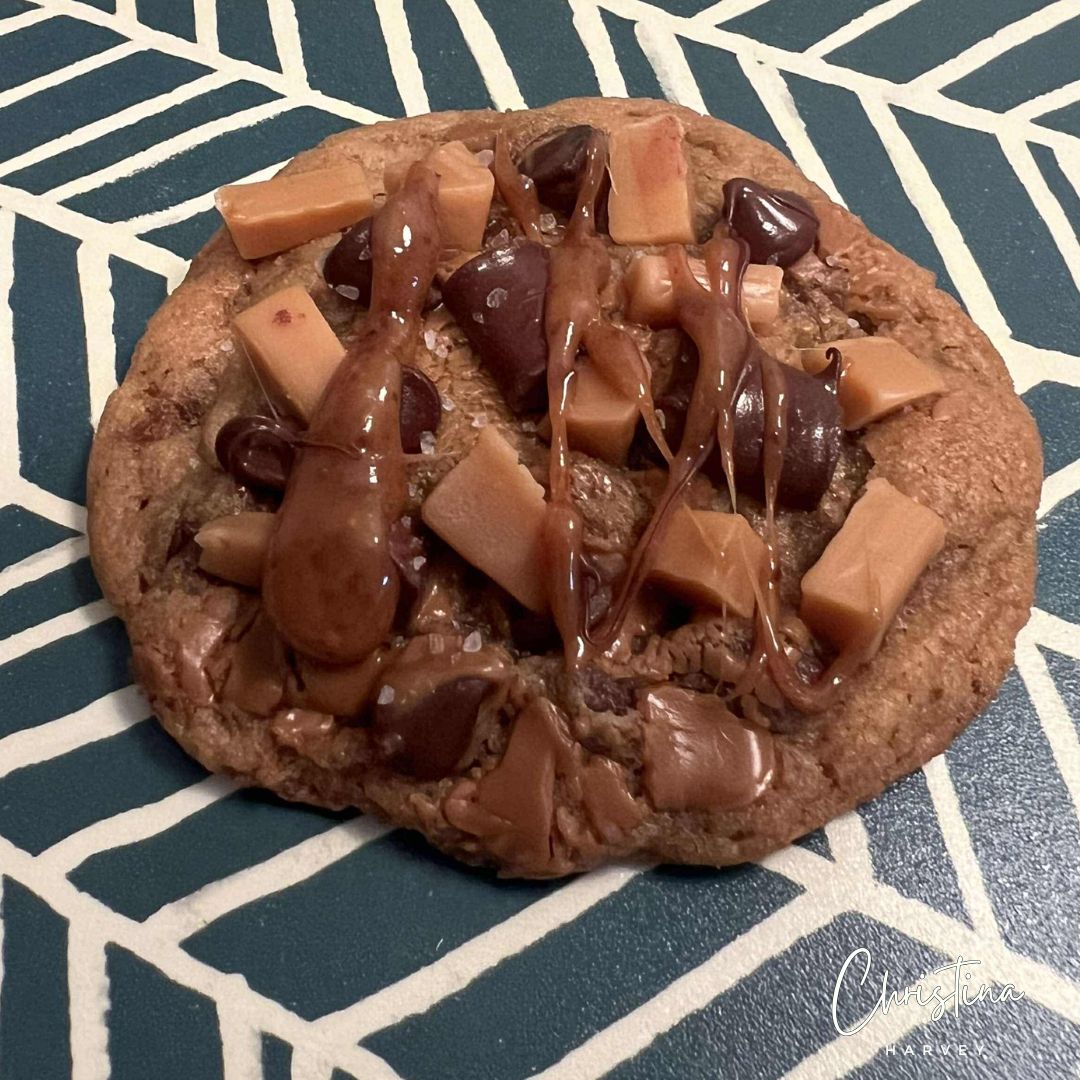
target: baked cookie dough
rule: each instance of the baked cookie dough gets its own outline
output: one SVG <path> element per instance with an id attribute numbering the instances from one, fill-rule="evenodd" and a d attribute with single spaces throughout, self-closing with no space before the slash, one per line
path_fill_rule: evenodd
<path id="1" fill-rule="evenodd" d="M 854 807 L 940 752 L 997 692 L 1032 600 L 1041 451 L 1034 427 L 991 344 L 928 273 L 872 235 L 770 146 L 724 123 L 657 101 L 576 99 L 533 111 L 440 113 L 346 132 L 297 157 L 277 179 L 220 193 L 225 223 L 151 322 L 99 425 L 90 461 L 89 531 L 95 571 L 129 631 L 136 673 L 164 727 L 205 766 L 294 800 L 376 813 L 463 859 L 513 875 L 555 876 L 623 857 L 721 865 L 759 857 Z"/>

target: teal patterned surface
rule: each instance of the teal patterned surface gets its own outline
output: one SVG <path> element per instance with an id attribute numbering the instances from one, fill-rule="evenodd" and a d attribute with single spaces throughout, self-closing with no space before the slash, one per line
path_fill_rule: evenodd
<path id="1" fill-rule="evenodd" d="M 1076 1077 L 1080 1068 L 1080 62 L 1080 0 L 299 0 L 0 0 L 0 1079 L 519 1080 L 884 1077 Z M 268 176 L 294 153 L 350 125 L 446 107 L 518 107 L 594 93 L 666 97 L 741 125 L 777 146 L 881 235 L 936 272 L 1000 349 L 1047 442 L 1037 605 L 999 699 L 948 752 L 868 806 L 759 864 L 722 872 L 614 867 L 564 883 L 499 883 L 368 819 L 290 806 L 207 775 L 160 731 L 130 679 L 125 638 L 89 571 L 85 533 L 85 460 L 94 425 L 146 322 L 216 224 L 212 191 L 223 183 Z M 961 956 L 972 987 L 1015 985 L 1023 999 L 947 1010 L 902 1003 L 844 1035 L 868 1011 L 883 988 L 949 991 Z"/>

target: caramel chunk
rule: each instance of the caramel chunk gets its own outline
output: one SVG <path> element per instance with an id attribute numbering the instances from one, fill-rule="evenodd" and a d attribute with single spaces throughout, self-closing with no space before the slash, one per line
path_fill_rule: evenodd
<path id="1" fill-rule="evenodd" d="M 654 557 L 651 578 L 673 592 L 696 603 L 718 608 L 724 606 L 741 616 L 748 617 L 753 614 L 755 603 L 754 578 L 760 576 L 767 560 L 767 547 L 746 519 L 739 514 L 692 510 L 684 506 L 674 514 Z"/>
<path id="2" fill-rule="evenodd" d="M 307 292 L 301 286 L 291 286 L 268 297 L 236 316 L 233 324 L 265 390 L 287 409 L 307 422 L 312 417 L 327 383 L 345 354 L 345 350 Z"/>
<path id="3" fill-rule="evenodd" d="M 339 166 L 273 178 L 262 182 L 222 187 L 217 193 L 216 203 L 241 256 L 246 259 L 256 259 L 285 250 L 349 226 L 370 214 L 372 207 L 372 193 L 362 168 L 353 162 Z"/>
<path id="4" fill-rule="evenodd" d="M 420 512 L 424 522 L 464 558 L 485 573 L 533 611 L 545 611 L 548 605 L 541 570 L 541 534 L 546 512 L 543 488 L 518 461 L 515 451 L 492 427 L 485 428 L 471 451 L 438 484 L 425 501 Z"/>
<path id="5" fill-rule="evenodd" d="M 665 255 L 645 254 L 636 257 L 631 263 L 624 278 L 627 307 L 626 314 L 631 321 L 654 327 L 672 326 L 676 323 L 675 299 L 669 267 Z M 746 267 L 741 286 L 743 307 L 747 320 L 756 328 L 762 329 L 770 325 L 779 315 L 781 285 L 784 271 L 779 267 L 751 264 Z M 688 261 L 695 278 L 708 289 L 710 285 L 704 260 L 691 257 Z"/>
<path id="6" fill-rule="evenodd" d="M 874 654 L 917 578 L 944 545 L 945 526 L 937 513 L 899 492 L 885 478 L 870 480 L 862 497 L 855 503 L 839 532 L 835 535 L 815 565 L 803 576 L 800 615 L 810 628 L 839 648 L 865 650 L 868 657 Z"/>
<path id="7" fill-rule="evenodd" d="M 442 247 L 469 252 L 479 251 L 483 246 L 483 239 L 494 191 L 494 176 L 488 168 L 480 164 L 473 153 L 460 140 L 440 145 L 425 158 L 425 162 L 439 177 L 438 205 Z M 388 167 L 384 176 L 386 191 L 392 194 L 401 184 L 411 162 L 398 162 Z"/>
<path id="8" fill-rule="evenodd" d="M 924 397 L 943 393 L 946 388 L 940 373 L 893 339 L 881 335 L 830 342 L 816 348 L 800 350 L 804 369 L 814 374 L 824 369 L 828 363 L 826 355 L 831 348 L 839 349 L 843 358 L 843 376 L 840 382 L 839 398 L 846 430 L 856 430 Z"/>
<path id="9" fill-rule="evenodd" d="M 589 364 L 578 364 L 567 404 L 566 419 L 570 447 L 616 465 L 625 465 L 638 420 L 639 410 L 637 401 L 616 390 Z"/>
<path id="10" fill-rule="evenodd" d="M 292 695 L 292 702 L 320 712 L 340 716 L 353 716 L 361 712 L 371 696 L 374 685 L 386 661 L 386 653 L 377 648 L 359 663 L 342 665 L 324 663 L 300 653 L 296 654 L 296 667 L 304 689 Z"/>
<path id="11" fill-rule="evenodd" d="M 683 125 L 675 116 L 659 115 L 621 128 L 611 135 L 609 162 L 611 189 L 608 201 L 609 233 L 616 243 L 626 245 L 676 243 L 693 243 L 695 239 L 692 210 L 693 204 L 688 166 L 684 150 Z"/>
<path id="12" fill-rule="evenodd" d="M 772 781 L 776 766 L 774 741 L 768 732 L 734 716 L 718 697 L 667 685 L 644 692 L 641 707 L 644 717 L 644 786 L 654 806 L 660 810 L 727 810 L 745 807 L 760 797 Z"/>
<path id="13" fill-rule="evenodd" d="M 195 535 L 195 540 L 201 549 L 199 565 L 204 571 L 234 583 L 257 589 L 261 583 L 266 553 L 275 522 L 275 514 L 252 511 L 245 511 L 236 514 L 223 516 L 206 523 Z"/>

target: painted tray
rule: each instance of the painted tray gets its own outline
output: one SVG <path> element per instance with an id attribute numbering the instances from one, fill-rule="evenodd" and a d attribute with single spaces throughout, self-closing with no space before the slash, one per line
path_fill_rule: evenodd
<path id="1" fill-rule="evenodd" d="M 0 956 L 0 1075 L 6 1080 L 54 1078 L 455 1080 L 827 1077 L 1075 1077 L 1080 1063 L 1080 324 L 1080 3 L 1074 0 L 660 0 L 0 0 Z M 560 884 L 502 883 L 450 863 L 410 836 L 359 818 L 286 805 L 207 775 L 162 735 L 130 681 L 124 633 L 94 584 L 84 534 L 84 466 L 93 426 L 147 319 L 217 223 L 211 193 L 222 183 L 263 176 L 328 133 L 380 118 L 449 107 L 518 107 L 595 93 L 668 97 L 740 124 L 775 144 L 880 234 L 938 273 L 1000 348 L 1047 442 L 1038 602 L 998 701 L 947 753 L 870 805 L 761 864 L 725 871 L 614 868 Z M 992 986 L 997 999 L 958 1005 L 954 987 Z"/>

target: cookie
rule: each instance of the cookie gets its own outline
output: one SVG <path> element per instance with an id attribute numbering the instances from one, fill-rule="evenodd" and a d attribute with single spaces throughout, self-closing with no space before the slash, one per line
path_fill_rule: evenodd
<path id="1" fill-rule="evenodd" d="M 299 801 L 376 813 L 462 859 L 512 875 L 555 876 L 623 857 L 721 865 L 757 858 L 847 811 L 940 752 L 997 692 L 1032 600 L 1041 446 L 998 354 L 931 275 L 876 238 L 772 148 L 726 124 L 662 102 L 581 98 L 530 111 L 439 113 L 346 132 L 299 156 L 272 182 L 220 193 L 225 222 L 150 324 L 98 427 L 89 468 L 89 530 L 94 569 L 130 633 L 135 671 L 164 727 L 206 767 Z"/>

